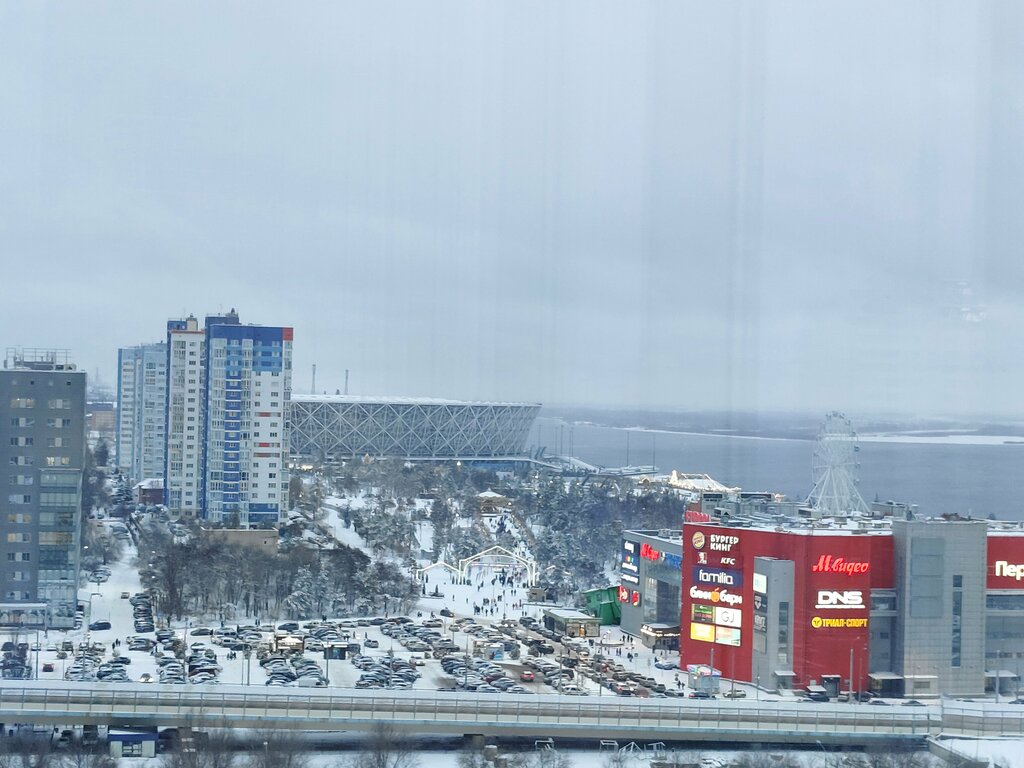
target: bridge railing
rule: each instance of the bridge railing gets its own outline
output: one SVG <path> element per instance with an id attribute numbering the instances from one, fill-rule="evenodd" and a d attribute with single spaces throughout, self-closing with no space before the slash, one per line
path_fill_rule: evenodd
<path id="1" fill-rule="evenodd" d="M 253 720 L 287 722 L 293 727 L 367 727 L 374 722 L 387 721 L 397 726 L 442 725 L 453 729 L 472 726 L 481 730 L 532 731 L 543 729 L 599 729 L 677 731 L 705 730 L 726 733 L 797 734 L 810 731 L 827 736 L 837 734 L 880 734 L 920 736 L 942 729 L 942 718 L 936 709 L 788 703 L 622 699 L 618 697 L 586 698 L 551 695 L 528 696 L 412 691 L 350 691 L 346 692 L 255 690 L 237 686 L 206 687 L 127 684 L 49 683 L 0 686 L 0 715 L 19 723 L 42 717 L 69 722 L 85 718 L 106 718 L 126 722 L 150 721 L 165 724 L 190 720 L 236 722 Z M 956 728 L 963 733 L 985 722 L 975 709 L 956 713 Z M 1010 718 L 1007 722 L 1019 729 L 1020 723 Z"/>

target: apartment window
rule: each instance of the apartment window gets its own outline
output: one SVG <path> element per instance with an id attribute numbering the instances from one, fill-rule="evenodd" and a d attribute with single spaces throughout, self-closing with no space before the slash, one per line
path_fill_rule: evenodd
<path id="1" fill-rule="evenodd" d="M 34 460 L 32 456 L 11 456 L 9 459 L 9 464 L 17 466 L 31 466 L 34 464 Z"/>
<path id="2" fill-rule="evenodd" d="M 16 417 L 11 419 L 11 426 L 24 428 L 25 427 L 34 427 L 34 418 Z"/>
<path id="3" fill-rule="evenodd" d="M 31 581 L 31 572 L 27 571 L 12 571 L 12 580 L 18 582 L 24 582 Z"/>
<path id="4" fill-rule="evenodd" d="M 70 457 L 48 456 L 46 459 L 46 466 L 70 466 Z"/>
<path id="5" fill-rule="evenodd" d="M 40 532 L 39 537 L 39 545 L 48 545 L 65 546 L 73 543 L 73 533 L 57 531 L 55 532 Z"/>
<path id="6" fill-rule="evenodd" d="M 8 498 L 10 504 L 31 504 L 31 495 L 21 494 L 10 494 Z"/>
<path id="7" fill-rule="evenodd" d="M 20 409 L 35 408 L 35 398 L 12 398 L 10 402 L 10 407 L 13 409 Z"/>
<path id="8" fill-rule="evenodd" d="M 68 447 L 70 446 L 70 442 L 69 438 L 55 437 L 47 438 L 47 447 L 53 448 Z"/>
<path id="9" fill-rule="evenodd" d="M 56 398 L 48 400 L 48 407 L 51 409 L 71 409 L 71 400 L 67 398 Z"/>
<path id="10" fill-rule="evenodd" d="M 31 543 L 31 533 L 7 533 L 7 543 Z"/>
<path id="11" fill-rule="evenodd" d="M 32 521 L 32 514 L 28 513 L 8 513 L 8 524 L 30 524 Z"/>
<path id="12" fill-rule="evenodd" d="M 31 560 L 31 553 L 25 552 L 7 552 L 7 560 L 10 562 L 27 562 Z"/>
<path id="13" fill-rule="evenodd" d="M 962 646 L 962 625 L 963 593 L 961 588 L 954 588 L 952 598 L 951 654 L 951 666 L 957 668 L 961 666 Z M 962 576 L 954 575 L 954 585 L 956 585 L 958 580 L 962 587 Z"/>
<path id="14" fill-rule="evenodd" d="M 268 477 L 272 479 L 277 477 L 277 474 L 273 472 L 272 472 L 268 474 Z"/>
<path id="15" fill-rule="evenodd" d="M 52 428 L 66 428 L 71 426 L 71 419 L 47 418 L 47 427 Z M 125 421 L 126 425 L 129 422 Z"/>
<path id="16" fill-rule="evenodd" d="M 22 447 L 34 445 L 34 438 L 29 436 L 10 437 L 10 445 Z"/>
<path id="17" fill-rule="evenodd" d="M 9 477 L 9 485 L 34 485 L 34 477 L 30 475 L 13 475 Z"/>

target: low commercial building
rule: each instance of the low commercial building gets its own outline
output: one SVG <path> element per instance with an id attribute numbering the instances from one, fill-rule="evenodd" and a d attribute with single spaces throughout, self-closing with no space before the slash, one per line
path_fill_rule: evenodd
<path id="1" fill-rule="evenodd" d="M 730 518 L 730 524 L 683 522 L 680 654 L 682 664 L 705 664 L 722 670 L 724 676 L 757 683 L 767 688 L 802 688 L 838 677 L 841 690 L 871 690 L 894 696 L 976 695 L 999 688 L 1003 695 L 1015 691 L 1024 654 L 1024 528 L 1020 525 L 957 518 L 920 519 L 912 515 L 897 520 L 857 519 L 835 522 L 793 519 L 767 522 Z M 624 590 L 636 586 L 626 580 Z"/>
<path id="2" fill-rule="evenodd" d="M 623 631 L 642 640 L 648 647 L 673 650 L 678 648 L 682 553 L 682 538 L 680 532 L 646 530 L 623 532 L 619 568 L 620 583 L 618 594 L 621 612 L 620 625 Z"/>
<path id="3" fill-rule="evenodd" d="M 136 484 L 133 489 L 136 502 L 143 505 L 158 505 L 163 503 L 164 485 L 162 478 L 148 478 Z"/>
<path id="4" fill-rule="evenodd" d="M 543 625 L 549 630 L 558 634 L 573 637 L 598 637 L 600 629 L 600 618 L 573 609 L 561 608 L 544 609 L 543 618 Z"/>

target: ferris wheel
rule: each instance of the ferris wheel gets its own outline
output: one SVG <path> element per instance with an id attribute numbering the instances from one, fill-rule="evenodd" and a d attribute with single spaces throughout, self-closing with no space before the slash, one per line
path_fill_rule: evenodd
<path id="1" fill-rule="evenodd" d="M 845 515 L 858 512 L 867 514 L 868 508 L 857 488 L 857 475 L 859 446 L 856 433 L 850 420 L 842 413 L 834 411 L 827 414 L 819 430 L 812 459 L 812 472 L 814 486 L 807 500 L 808 504 L 825 515 Z"/>

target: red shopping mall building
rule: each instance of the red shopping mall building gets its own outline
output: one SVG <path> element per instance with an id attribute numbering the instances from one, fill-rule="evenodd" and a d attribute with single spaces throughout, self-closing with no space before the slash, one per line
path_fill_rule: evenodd
<path id="1" fill-rule="evenodd" d="M 766 688 L 801 688 L 814 683 L 837 690 L 870 690 L 887 695 L 926 696 L 980 694 L 998 684 L 1002 693 L 1013 693 L 1019 685 L 1020 668 L 1024 660 L 1024 532 L 1019 525 L 959 519 L 913 519 L 869 521 L 826 526 L 819 521 L 788 521 L 782 525 L 683 523 L 679 639 L 681 665 L 710 663 L 726 677 L 757 683 Z"/>

